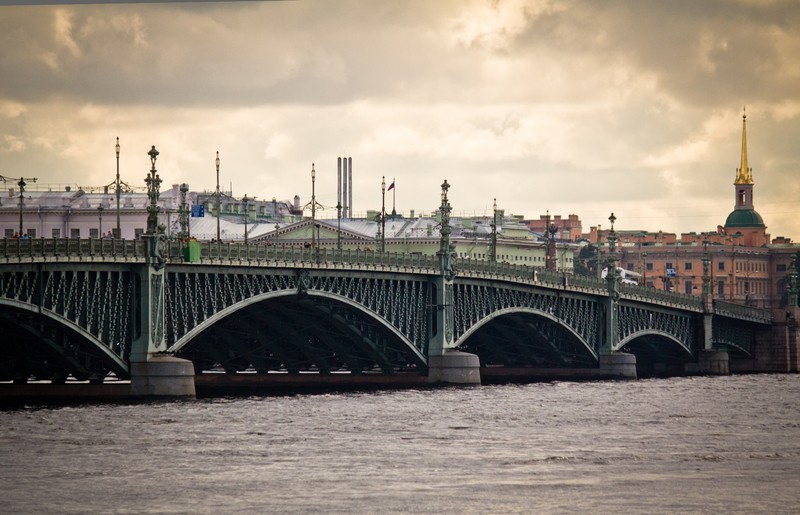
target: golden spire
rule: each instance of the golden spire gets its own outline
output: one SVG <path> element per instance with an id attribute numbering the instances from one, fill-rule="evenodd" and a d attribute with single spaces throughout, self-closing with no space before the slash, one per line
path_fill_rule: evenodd
<path id="1" fill-rule="evenodd" d="M 747 184 L 753 184 L 754 182 L 752 176 L 752 169 L 748 167 L 746 134 L 746 111 L 743 107 L 743 114 L 742 121 L 743 119 L 742 139 L 741 162 L 740 168 L 737 169 L 737 175 L 734 184 L 738 185 Z"/>

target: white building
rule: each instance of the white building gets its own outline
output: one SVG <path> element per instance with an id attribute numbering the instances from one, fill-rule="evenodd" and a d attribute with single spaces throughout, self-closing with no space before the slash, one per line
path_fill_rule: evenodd
<path id="1" fill-rule="evenodd" d="M 79 187 L 68 186 L 52 189 L 47 186 L 31 185 L 21 198 L 17 189 L 10 187 L 0 194 L 0 227 L 3 237 L 10 238 L 23 234 L 33 238 L 97 238 L 116 234 L 118 215 L 122 239 L 138 238 L 146 229 L 148 197 L 144 191 L 121 191 L 118 211 L 115 191 L 104 189 L 86 191 Z M 172 235 L 180 230 L 178 211 L 182 200 L 178 184 L 169 189 L 161 192 L 159 202 L 161 209 L 160 222 L 166 225 L 168 234 Z M 196 195 L 190 191 L 187 195 L 187 203 L 191 204 Z"/>

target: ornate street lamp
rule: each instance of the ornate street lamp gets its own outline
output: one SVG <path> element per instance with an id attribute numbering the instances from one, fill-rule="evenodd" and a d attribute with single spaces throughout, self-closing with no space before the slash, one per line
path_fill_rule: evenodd
<path id="1" fill-rule="evenodd" d="M 382 192 L 382 207 L 380 217 L 381 230 L 380 239 L 380 251 L 381 253 L 385 252 L 385 243 L 386 239 L 385 234 L 386 212 L 385 207 L 385 195 L 386 189 L 385 176 L 382 176 L 381 190 Z"/>
<path id="2" fill-rule="evenodd" d="M 116 139 L 115 151 L 116 155 L 116 237 L 121 238 L 120 204 L 121 193 L 120 189 L 121 185 L 120 182 L 119 159 L 120 155 L 120 151 L 119 136 Z"/>
<path id="3" fill-rule="evenodd" d="M 336 205 L 337 211 L 337 250 L 341 251 L 341 214 L 342 206 L 340 200 Z"/>
<path id="4" fill-rule="evenodd" d="M 312 249 L 316 248 L 317 244 L 313 229 L 313 227 L 316 221 L 316 210 L 318 206 L 322 208 L 321 204 L 317 203 L 315 193 L 315 178 L 316 176 L 315 165 L 316 164 L 312 163 L 311 178 L 312 186 L 312 190 L 311 201 L 303 207 L 303 211 L 304 210 L 309 207 L 311 208 L 312 236 L 311 241 L 311 245 Z"/>
<path id="5" fill-rule="evenodd" d="M 496 262 L 497 250 L 497 208 L 496 197 L 493 203 L 493 216 L 491 224 L 491 235 L 490 258 L 490 262 Z"/>
<path id="6" fill-rule="evenodd" d="M 618 238 L 614 229 L 614 225 L 616 218 L 612 212 L 609 218 L 611 226 L 607 236 L 607 240 L 609 245 L 609 253 L 607 279 L 611 282 L 616 282 L 616 246 Z"/>
<path id="7" fill-rule="evenodd" d="M 180 211 L 179 211 L 181 231 L 180 238 L 183 239 L 188 239 L 190 236 L 190 227 L 189 210 L 187 202 L 187 194 L 189 190 L 189 185 L 183 182 L 180 186 L 181 200 Z"/>
<path id="8" fill-rule="evenodd" d="M 219 245 L 220 239 L 220 218 L 221 214 L 220 207 L 220 197 L 219 174 L 220 162 L 219 153 L 217 150 L 215 163 L 216 167 L 216 194 L 215 192 L 216 200 L 216 230 L 216 240 Z"/>
<path id="9" fill-rule="evenodd" d="M 246 195 L 242 198 L 242 202 L 244 207 L 244 243 L 247 244 L 248 242 L 248 226 L 247 224 L 249 215 L 249 211 L 248 206 L 251 201 L 255 200 L 255 197 L 249 197 Z"/>
<path id="10" fill-rule="evenodd" d="M 451 280 L 455 275 L 454 260 L 451 254 L 450 241 L 451 228 L 450 230 L 450 216 L 451 208 L 448 198 L 448 191 L 450 186 L 446 179 L 441 186 L 440 227 L 440 248 L 436 255 L 439 256 L 441 271 L 446 279 Z"/>
<path id="11" fill-rule="evenodd" d="M 147 186 L 148 196 L 150 203 L 147 207 L 148 216 L 147 221 L 147 234 L 154 235 L 158 233 L 158 214 L 160 210 L 158 203 L 161 180 L 157 173 L 155 166 L 157 157 L 159 153 L 153 145 L 148 153 L 151 160 L 151 169 L 145 180 Z"/>
<path id="12" fill-rule="evenodd" d="M 103 238 L 102 219 L 102 215 L 104 208 L 102 204 L 102 199 L 100 204 L 97 209 L 98 211 L 99 224 L 98 227 L 98 238 L 101 239 Z"/>

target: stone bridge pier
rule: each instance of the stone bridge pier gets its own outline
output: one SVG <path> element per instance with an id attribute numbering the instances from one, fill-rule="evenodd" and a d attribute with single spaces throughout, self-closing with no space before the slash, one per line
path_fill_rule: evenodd
<path id="1" fill-rule="evenodd" d="M 144 264 L 138 267 L 138 287 L 141 293 L 138 306 L 140 326 L 135 328 L 131 346 L 130 364 L 131 394 L 138 397 L 156 397 L 163 396 L 172 397 L 195 398 L 196 394 L 194 378 L 195 372 L 192 362 L 164 354 L 166 349 L 164 321 L 165 317 L 165 270 L 166 260 L 162 252 L 162 244 L 165 239 L 164 226 L 159 224 L 158 219 L 159 207 L 157 202 L 161 180 L 155 167 L 158 152 L 153 145 L 148 154 L 151 160 L 151 168 L 145 180 L 150 202 L 148 206 L 147 232 L 143 235 L 146 255 Z"/>

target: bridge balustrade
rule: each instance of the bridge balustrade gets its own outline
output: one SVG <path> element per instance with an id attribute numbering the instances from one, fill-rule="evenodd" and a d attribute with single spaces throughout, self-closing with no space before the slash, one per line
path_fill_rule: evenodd
<path id="1" fill-rule="evenodd" d="M 699 296 L 644 287 L 637 285 L 631 285 L 622 283 L 618 285 L 620 297 L 630 300 L 647 301 L 684 308 L 693 311 L 702 312 L 703 308 L 703 299 Z"/>
<path id="2" fill-rule="evenodd" d="M 140 260 L 145 254 L 144 242 L 140 240 L 106 239 L 47 238 L 3 238 L 0 242 L 0 256 L 8 262 L 34 261 L 52 259 L 58 260 L 70 258 L 86 259 L 99 258 L 103 259 Z"/>
<path id="3" fill-rule="evenodd" d="M 762 323 L 772 323 L 772 316 L 770 310 L 742 305 L 716 299 L 714 299 L 713 304 L 714 315 L 726 316 L 732 318 L 749 320 Z"/>
<path id="4" fill-rule="evenodd" d="M 197 242 L 200 246 L 200 263 L 246 264 L 250 266 L 273 266 L 302 267 L 412 270 L 428 273 L 439 273 L 439 256 L 414 253 L 375 252 L 371 250 L 323 248 L 292 245 L 269 245 L 238 242 L 204 242 Z M 143 261 L 146 253 L 145 240 L 54 238 L 3 238 L 0 242 L 0 256 L 5 262 L 60 261 L 71 259 L 105 261 Z M 587 276 L 582 276 L 525 265 L 463 258 L 456 261 L 456 272 L 463 276 L 500 279 L 531 284 L 597 293 L 605 292 L 608 288 L 605 280 Z M 701 312 L 703 308 L 702 297 L 619 283 L 618 290 L 623 299 L 659 303 Z M 772 321 L 769 310 L 714 300 L 714 314 L 766 323 Z M 166 240 L 164 256 L 170 263 L 186 263 L 185 243 L 179 240 Z"/>

